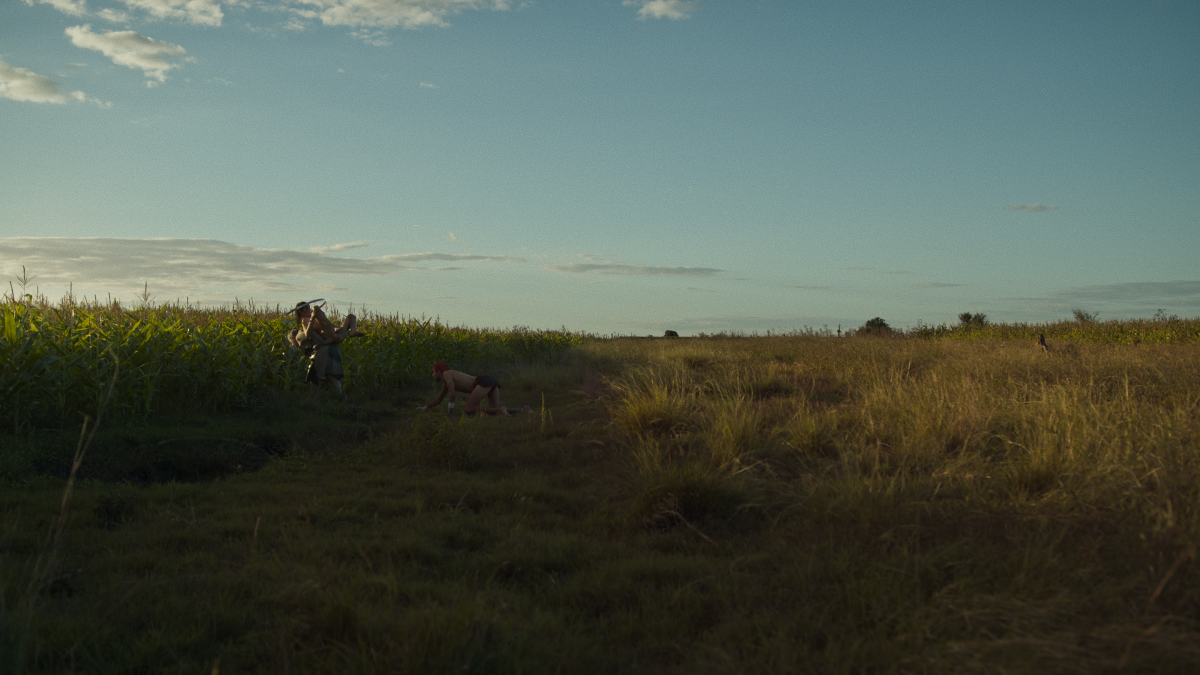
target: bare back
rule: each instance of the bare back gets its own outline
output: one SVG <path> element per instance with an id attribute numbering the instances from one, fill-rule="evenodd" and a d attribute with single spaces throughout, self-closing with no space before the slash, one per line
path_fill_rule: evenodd
<path id="1" fill-rule="evenodd" d="M 445 370 L 440 377 L 446 390 L 451 390 L 463 393 L 469 393 L 473 391 L 475 387 L 475 376 L 453 370 Z"/>

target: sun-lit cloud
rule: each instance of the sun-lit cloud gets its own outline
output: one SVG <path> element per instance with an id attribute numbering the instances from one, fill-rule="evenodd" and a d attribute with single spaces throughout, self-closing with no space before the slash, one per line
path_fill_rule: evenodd
<path id="1" fill-rule="evenodd" d="M 182 21 L 196 25 L 221 26 L 224 16 L 219 3 L 215 0 L 121 0 L 127 7 L 144 11 L 156 18 Z"/>
<path id="2" fill-rule="evenodd" d="M 312 7 L 323 24 L 330 26 L 345 26 L 353 28 L 399 28 L 411 29 L 427 26 L 445 27 L 449 25 L 447 18 L 466 10 L 505 10 L 511 8 L 508 0 L 290 0 L 291 4 L 304 8 Z"/>
<path id="3" fill-rule="evenodd" d="M 424 82 L 420 82 L 419 85 L 420 88 L 427 88 L 434 89 L 438 88 L 438 85 Z"/>
<path id="4" fill-rule="evenodd" d="M 1006 207 L 1006 209 L 1011 210 L 1029 212 L 1042 212 L 1056 210 L 1059 208 L 1055 205 L 1045 205 L 1034 203 L 1036 204 L 1011 204 Z"/>
<path id="5" fill-rule="evenodd" d="M 815 286 L 793 285 L 789 285 L 785 287 L 787 288 L 799 290 L 828 290 L 831 286 Z"/>
<path id="6" fill-rule="evenodd" d="M 699 3 L 695 1 L 673 0 L 623 0 L 623 6 L 639 6 L 638 18 L 642 20 L 650 18 L 680 20 L 689 18 Z"/>
<path id="7" fill-rule="evenodd" d="M 466 246 L 466 242 L 462 239 L 456 235 L 452 233 L 448 233 L 446 238 L 460 245 Z"/>
<path id="8" fill-rule="evenodd" d="M 103 107 L 110 107 L 112 103 L 107 103 L 88 97 L 81 91 L 68 92 L 62 89 L 49 77 L 35 73 L 24 68 L 17 67 L 0 60 L 0 99 L 9 99 L 22 102 L 64 104 L 73 101 L 95 103 Z"/>
<path id="9" fill-rule="evenodd" d="M 432 252 L 357 258 L 330 256 L 327 251 L 252 248 L 216 240 L 83 238 L 10 238 L 0 241 L 0 274 L 17 276 L 23 266 L 45 286 L 66 287 L 68 283 L 103 288 L 141 286 L 144 282 L 164 293 L 197 296 L 204 288 L 236 286 L 246 293 L 278 292 L 291 289 L 304 280 L 343 276 L 385 276 L 411 270 L 442 270 L 461 269 L 463 263 L 525 263 L 524 259 L 507 256 L 457 255 Z M 429 262 L 452 263 L 458 266 L 437 268 L 422 265 Z M 359 247 L 360 242 L 327 247 L 342 250 Z"/>
<path id="10" fill-rule="evenodd" d="M 679 287 L 679 290 L 686 292 L 693 292 L 706 293 L 711 294 L 717 292 L 713 289 L 702 288 L 696 287 L 685 286 L 683 287 Z"/>
<path id="11" fill-rule="evenodd" d="M 111 59 L 114 64 L 142 71 L 148 79 L 147 86 L 154 86 L 166 80 L 166 72 L 179 67 L 181 62 L 193 61 L 187 54 L 183 47 L 143 36 L 134 31 L 114 31 L 103 33 L 93 33 L 89 25 L 68 27 L 65 31 L 75 46 L 100 52 Z"/>
<path id="12" fill-rule="evenodd" d="M 84 16 L 88 13 L 85 0 L 35 0 L 24 0 L 25 4 L 32 6 L 36 4 L 43 4 L 52 6 L 55 9 L 65 14 L 72 16 Z"/>

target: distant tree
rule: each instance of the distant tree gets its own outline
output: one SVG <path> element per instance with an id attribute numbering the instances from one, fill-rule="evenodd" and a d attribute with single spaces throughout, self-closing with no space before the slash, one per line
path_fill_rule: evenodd
<path id="1" fill-rule="evenodd" d="M 890 327 L 885 320 L 880 317 L 876 317 L 869 320 L 861 327 L 855 333 L 860 336 L 890 336 L 892 331 Z"/>
<path id="2" fill-rule="evenodd" d="M 1098 320 L 1098 312 L 1089 312 L 1079 309 L 1073 309 L 1072 313 L 1075 320 L 1081 323 L 1090 323 Z"/>
<path id="3" fill-rule="evenodd" d="M 983 328 L 987 323 L 987 315 L 982 313 L 975 313 L 965 312 L 958 315 L 958 318 L 961 324 L 965 327 L 973 326 Z"/>

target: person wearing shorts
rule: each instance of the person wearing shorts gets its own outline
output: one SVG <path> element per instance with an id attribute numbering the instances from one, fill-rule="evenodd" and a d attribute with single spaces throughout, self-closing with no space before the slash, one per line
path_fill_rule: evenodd
<path id="1" fill-rule="evenodd" d="M 463 411 L 470 416 L 481 412 L 494 415 L 505 415 L 534 412 L 528 405 L 521 409 L 501 407 L 499 403 L 499 394 L 500 384 L 496 378 L 490 375 L 472 376 L 459 371 L 451 370 L 446 362 L 438 362 L 432 366 L 433 379 L 440 382 L 442 386 L 436 397 L 427 405 L 417 408 L 418 411 L 427 411 L 437 406 L 449 395 L 448 414 L 453 412 L 457 393 L 468 393 L 468 398 Z M 480 406 L 486 396 L 487 407 Z"/>

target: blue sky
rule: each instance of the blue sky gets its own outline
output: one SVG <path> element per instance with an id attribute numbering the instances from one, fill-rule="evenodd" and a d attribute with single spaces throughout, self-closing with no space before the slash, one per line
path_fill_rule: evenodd
<path id="1" fill-rule="evenodd" d="M 877 315 L 898 326 L 950 322 L 967 310 L 1001 321 L 1055 321 L 1080 308 L 1109 318 L 1200 312 L 1200 4 L 1189 0 L 1044 3 L 594 0 L 12 0 L 0 4 L 0 264 L 9 280 L 25 265 L 41 291 L 55 298 L 66 290 L 131 299 L 146 283 L 157 302 L 184 297 L 215 305 L 239 298 L 287 305 L 310 298 L 474 326 L 525 326 L 630 334 L 854 327 Z"/>

